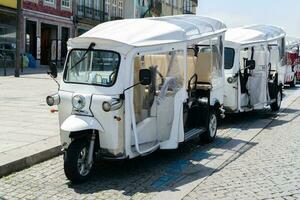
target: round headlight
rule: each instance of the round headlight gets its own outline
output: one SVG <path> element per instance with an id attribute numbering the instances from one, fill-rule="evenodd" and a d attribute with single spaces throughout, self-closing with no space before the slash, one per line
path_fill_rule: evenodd
<path id="1" fill-rule="evenodd" d="M 47 96 L 46 98 L 46 102 L 48 105 L 49 106 L 53 106 L 55 101 L 53 97 L 54 96 Z"/>
<path id="2" fill-rule="evenodd" d="M 229 84 L 230 82 L 230 84 L 234 82 L 234 79 L 231 77 L 230 76 L 227 80 Z"/>
<path id="3" fill-rule="evenodd" d="M 72 100 L 72 104 L 73 106 L 76 110 L 80 110 L 84 108 L 85 106 L 85 98 L 83 96 L 79 95 L 75 95 Z"/>
<path id="4" fill-rule="evenodd" d="M 60 102 L 60 96 L 57 94 L 53 94 L 55 95 L 47 96 L 46 101 L 46 102 L 49 106 L 58 105 Z"/>
<path id="5" fill-rule="evenodd" d="M 111 108 L 111 104 L 108 102 L 103 102 L 102 107 L 105 112 L 109 112 Z"/>

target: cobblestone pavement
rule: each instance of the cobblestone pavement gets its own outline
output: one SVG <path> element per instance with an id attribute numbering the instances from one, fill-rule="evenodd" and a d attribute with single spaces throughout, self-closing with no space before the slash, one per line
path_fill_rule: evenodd
<path id="1" fill-rule="evenodd" d="M 246 152 L 239 157 L 232 157 L 226 164 L 219 168 L 217 172 L 210 176 L 185 197 L 184 200 L 195 199 L 284 199 L 300 199 L 300 116 L 300 102 L 299 100 L 286 110 L 264 130 L 255 138 L 251 142 L 257 144 L 248 152 L 247 147 L 240 150 Z"/>
<path id="2" fill-rule="evenodd" d="M 300 178 L 299 170 L 300 166 L 299 159 L 300 152 L 298 148 L 300 144 L 299 128 L 300 98 L 287 108 L 289 104 L 285 105 L 286 109 L 279 114 L 272 113 L 268 110 L 243 115 L 229 116 L 223 123 L 215 142 L 208 145 L 201 145 L 197 140 L 182 144 L 178 150 L 168 151 L 160 151 L 148 156 L 126 161 L 101 161 L 97 163 L 97 170 L 89 182 L 79 185 L 73 185 L 64 177 L 62 157 L 57 157 L 22 171 L 0 179 L 0 198 L 7 200 L 20 199 L 141 199 L 145 200 L 150 199 L 195 199 L 220 199 L 224 197 L 241 199 L 243 197 L 247 199 L 257 198 L 261 199 L 274 196 L 291 196 L 296 197 Z"/>

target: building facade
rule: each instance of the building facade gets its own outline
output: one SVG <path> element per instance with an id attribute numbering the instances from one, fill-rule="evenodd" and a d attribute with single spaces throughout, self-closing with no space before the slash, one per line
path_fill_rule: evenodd
<path id="1" fill-rule="evenodd" d="M 192 14 L 196 14 L 196 9 L 198 4 L 198 0 L 127 0 L 125 6 L 125 18 L 137 18 L 150 17 L 167 16 L 171 15 Z"/>
<path id="2" fill-rule="evenodd" d="M 119 19 L 123 19 L 125 15 L 124 13 L 125 9 L 125 3 L 133 0 L 76 0 L 76 5 L 74 8 L 75 17 L 74 15 L 76 30 L 76 35 L 80 35 L 97 25 L 106 21 L 114 20 Z"/>
<path id="3" fill-rule="evenodd" d="M 6 66 L 14 66 L 14 62 L 16 53 L 16 35 L 17 13 L 17 0 L 0 0 L 0 63 L 2 67 L 4 64 L 4 59 L 6 60 L 5 63 Z"/>
<path id="4" fill-rule="evenodd" d="M 21 52 L 29 53 L 37 60 L 37 64 L 44 65 L 48 65 L 52 62 L 55 62 L 59 65 L 64 62 L 67 52 L 67 42 L 70 37 L 73 37 L 74 30 L 73 21 L 73 9 L 72 0 L 23 0 L 22 9 L 22 19 L 23 24 L 21 26 L 22 30 L 20 31 L 23 33 L 21 39 Z"/>

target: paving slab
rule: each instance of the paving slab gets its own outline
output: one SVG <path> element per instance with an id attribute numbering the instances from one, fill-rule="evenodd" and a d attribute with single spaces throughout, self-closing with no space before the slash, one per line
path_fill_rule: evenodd
<path id="1" fill-rule="evenodd" d="M 15 171 L 23 169 L 37 163 L 53 157 L 60 154 L 59 128 L 58 123 L 58 115 L 50 112 L 50 108 L 46 104 L 45 99 L 47 95 L 57 92 L 57 86 L 55 82 L 44 73 L 45 69 L 34 71 L 32 70 L 18 78 L 12 76 L 0 77 L 0 89 L 1 93 L 0 98 L 0 177 Z"/>

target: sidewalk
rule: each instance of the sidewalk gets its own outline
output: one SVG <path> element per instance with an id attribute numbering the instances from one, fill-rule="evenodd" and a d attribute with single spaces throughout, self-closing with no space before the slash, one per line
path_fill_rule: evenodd
<path id="1" fill-rule="evenodd" d="M 50 110 L 45 101 L 47 95 L 55 93 L 58 85 L 45 74 L 46 70 L 44 69 L 38 69 L 35 71 L 25 70 L 26 75 L 21 75 L 19 79 L 12 76 L 0 77 L 0 89 L 1 93 L 0 98 L 0 177 L 11 172 L 19 170 L 52 157 L 59 154 L 60 149 L 58 118 L 57 114 L 50 113 Z"/>

